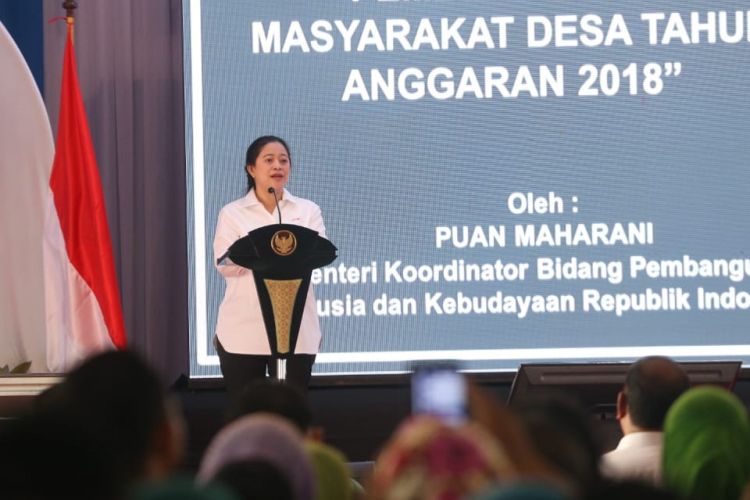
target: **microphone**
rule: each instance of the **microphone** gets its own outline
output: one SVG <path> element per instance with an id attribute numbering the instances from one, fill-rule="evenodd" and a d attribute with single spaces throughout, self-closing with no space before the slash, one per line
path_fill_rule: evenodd
<path id="1" fill-rule="evenodd" d="M 279 200 L 277 196 L 275 188 L 269 186 L 268 191 L 269 193 L 273 194 L 275 201 L 279 219 L 279 224 L 282 224 L 281 213 L 279 204 Z"/>

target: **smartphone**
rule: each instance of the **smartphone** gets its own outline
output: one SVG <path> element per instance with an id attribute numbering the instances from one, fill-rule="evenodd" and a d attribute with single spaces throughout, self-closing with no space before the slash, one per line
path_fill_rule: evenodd
<path id="1" fill-rule="evenodd" d="M 425 366 L 416 368 L 411 379 L 412 401 L 412 413 L 417 414 L 427 414 L 437 416 L 452 424 L 457 424 L 466 420 L 468 414 L 467 387 L 465 377 L 452 366 L 444 366 Z"/>

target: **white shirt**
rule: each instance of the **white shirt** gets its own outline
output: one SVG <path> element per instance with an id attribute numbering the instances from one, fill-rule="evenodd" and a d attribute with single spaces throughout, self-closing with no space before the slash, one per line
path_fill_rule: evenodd
<path id="1" fill-rule="evenodd" d="M 628 479 L 641 480 L 656 486 L 660 486 L 662 482 L 662 457 L 663 433 L 654 431 L 628 433 L 619 442 L 617 448 L 607 453 L 602 456 L 601 467 L 602 474 L 606 477 L 618 480 Z"/>
<path id="2" fill-rule="evenodd" d="M 218 313 L 216 334 L 226 352 L 241 354 L 270 355 L 270 348 L 252 271 L 237 265 L 225 258 L 224 263 L 216 266 L 218 270 L 226 279 L 226 291 Z M 229 247 L 238 239 L 245 236 L 251 231 L 260 227 L 278 223 L 278 212 L 269 213 L 257 198 L 253 189 L 244 197 L 228 204 L 220 211 L 213 245 L 214 261 L 225 254 Z M 279 202 L 283 223 L 299 225 L 315 230 L 325 238 L 325 229 L 320 208 L 311 201 L 293 196 L 285 189 L 283 197 Z M 318 352 L 321 340 L 321 333 L 313 290 L 310 285 L 305 305 L 296 346 L 295 353 L 314 354 Z"/>

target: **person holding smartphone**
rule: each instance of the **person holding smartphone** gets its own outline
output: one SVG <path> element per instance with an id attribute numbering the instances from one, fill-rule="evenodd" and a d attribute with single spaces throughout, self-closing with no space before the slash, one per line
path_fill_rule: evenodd
<path id="1" fill-rule="evenodd" d="M 468 390 L 467 381 L 454 365 L 450 364 L 418 365 L 411 378 L 412 404 L 412 413 L 417 414 L 423 414 L 435 416 L 441 418 L 450 424 L 461 424 L 468 418 Z"/>
<path id="2" fill-rule="evenodd" d="M 311 201 L 294 196 L 286 189 L 292 169 L 292 161 L 289 147 L 283 139 L 270 135 L 257 138 L 247 149 L 244 169 L 247 176 L 247 195 L 224 206 L 219 214 L 213 246 L 215 258 L 223 256 L 234 242 L 260 227 L 277 223 L 281 209 L 284 222 L 311 228 L 325 238 L 325 227 L 319 206 Z M 266 377 L 266 371 L 275 378 L 276 360 L 272 358 L 252 271 L 233 263 L 228 259 L 216 267 L 226 281 L 226 292 L 219 308 L 214 341 L 229 396 L 235 397 L 243 387 L 252 381 Z M 306 392 L 311 375 L 312 367 L 321 342 L 321 332 L 312 285 L 307 296 L 294 355 L 288 359 L 286 381 Z"/>

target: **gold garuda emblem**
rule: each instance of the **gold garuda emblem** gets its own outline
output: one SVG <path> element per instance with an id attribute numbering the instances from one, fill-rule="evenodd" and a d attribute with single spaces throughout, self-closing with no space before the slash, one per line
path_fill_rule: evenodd
<path id="1" fill-rule="evenodd" d="M 297 244 L 296 239 L 293 233 L 287 230 L 279 230 L 271 237 L 271 246 L 273 251 L 280 256 L 287 256 L 291 254 L 295 251 Z"/>

